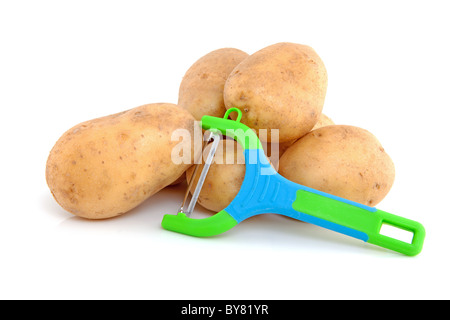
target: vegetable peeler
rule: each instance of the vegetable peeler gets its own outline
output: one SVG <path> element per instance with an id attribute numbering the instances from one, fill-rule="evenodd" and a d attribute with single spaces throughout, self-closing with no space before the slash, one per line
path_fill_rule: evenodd
<path id="1" fill-rule="evenodd" d="M 421 252 L 425 236 L 425 229 L 421 223 L 346 199 L 295 183 L 278 174 L 270 164 L 264 152 L 262 145 L 255 132 L 241 122 L 242 112 L 237 108 L 229 108 L 223 118 L 208 116 L 202 116 L 202 128 L 210 132 L 209 140 L 213 140 L 211 149 L 207 157 L 189 205 L 185 207 L 187 196 L 196 176 L 197 166 L 188 185 L 188 189 L 179 212 L 175 215 L 165 214 L 161 225 L 165 229 L 193 236 L 206 237 L 220 234 L 232 228 L 242 221 L 252 216 L 267 213 L 280 214 L 325 228 L 363 241 L 410 256 L 416 255 Z M 221 134 L 233 138 L 242 146 L 246 165 L 245 176 L 240 190 L 232 202 L 224 209 L 210 217 L 199 219 L 190 218 L 198 197 L 218 144 Z M 412 233 L 412 239 L 409 243 L 380 233 L 383 224 Z M 236 120 L 227 119 L 232 111 L 238 114 Z"/>

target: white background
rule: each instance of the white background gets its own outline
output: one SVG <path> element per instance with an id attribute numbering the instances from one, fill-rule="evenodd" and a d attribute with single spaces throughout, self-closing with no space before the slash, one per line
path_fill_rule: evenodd
<path id="1" fill-rule="evenodd" d="M 449 228 L 450 224 L 448 150 L 449 141 L 450 73 L 449 8 L 446 1 L 195 1 L 1 1 L 0 6 L 0 86 L 1 126 L 0 298 L 5 299 L 450 299 Z M 207 52 L 224 47 L 234 47 L 250 53 L 281 40 L 311 45 L 322 58 L 328 70 L 329 83 L 324 112 L 337 123 L 361 126 L 376 135 L 396 164 L 396 179 L 390 194 L 376 207 L 423 223 L 427 231 L 423 252 L 415 257 L 408 257 L 323 229 L 279 216 L 267 215 L 251 218 L 221 236 L 209 239 L 199 239 L 163 230 L 160 225 L 163 214 L 177 212 L 184 191 L 182 187 L 167 188 L 124 216 L 104 221 L 87 221 L 68 214 L 53 200 L 45 180 L 45 163 L 50 149 L 63 132 L 80 122 L 153 102 L 177 102 L 178 86 L 188 67 Z"/>

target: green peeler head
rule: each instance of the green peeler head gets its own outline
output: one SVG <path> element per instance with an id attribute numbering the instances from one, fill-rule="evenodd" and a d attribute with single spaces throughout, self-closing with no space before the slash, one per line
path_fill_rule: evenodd
<path id="1" fill-rule="evenodd" d="M 198 163 L 189 182 L 184 199 L 179 211 L 177 215 L 164 215 L 161 226 L 165 229 L 194 236 L 210 236 L 222 233 L 234 227 L 238 222 L 229 214 L 224 210 L 221 211 L 208 218 L 198 219 L 190 218 L 194 208 L 208 171 L 214 157 L 220 138 L 220 133 L 236 140 L 244 149 L 262 149 L 261 143 L 255 132 L 245 125 L 240 122 L 243 113 L 237 108 L 228 109 L 223 118 L 208 116 L 203 116 L 201 123 L 203 129 L 211 131 L 207 137 L 207 141 L 213 140 L 211 149 L 205 160 L 203 168 L 189 204 L 185 204 L 199 167 Z M 236 120 L 227 119 L 232 112 L 237 112 L 237 116 Z"/>

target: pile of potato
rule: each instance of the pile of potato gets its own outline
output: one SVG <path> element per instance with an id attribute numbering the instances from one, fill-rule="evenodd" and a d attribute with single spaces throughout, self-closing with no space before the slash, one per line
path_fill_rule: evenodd
<path id="1" fill-rule="evenodd" d="M 70 129 L 57 141 L 48 158 L 46 170 L 47 182 L 56 201 L 65 209 L 79 216 L 92 219 L 110 218 L 127 212 L 167 186 L 192 177 L 194 162 L 177 164 L 171 162 L 171 151 L 180 141 L 171 141 L 171 133 L 180 127 L 193 133 L 195 122 L 205 115 L 223 117 L 227 109 L 237 106 L 242 112 L 242 122 L 256 131 L 274 168 L 283 176 L 297 183 L 373 207 L 384 198 L 393 184 L 395 173 L 394 164 L 375 136 L 366 130 L 355 126 L 337 125 L 322 112 L 328 83 L 327 72 L 323 62 L 310 46 L 284 42 L 268 46 L 250 55 L 238 49 L 226 48 L 215 50 L 198 59 L 186 72 L 180 85 L 177 105 L 169 103 L 149 104 L 120 113 L 82 123 Z M 242 149 L 235 141 L 224 138 L 221 142 L 197 202 L 208 210 L 221 211 L 231 202 L 239 190 L 245 174 Z M 191 145 L 189 158 L 194 159 L 199 153 L 193 149 L 194 142 L 186 141 Z"/>

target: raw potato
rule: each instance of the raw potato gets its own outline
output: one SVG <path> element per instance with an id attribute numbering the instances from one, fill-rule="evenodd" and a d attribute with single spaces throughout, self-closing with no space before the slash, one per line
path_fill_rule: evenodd
<path id="1" fill-rule="evenodd" d="M 194 138 L 194 118 L 185 110 L 173 104 L 160 103 L 144 105 L 130 110 L 81 123 L 64 133 L 52 149 L 47 161 L 46 172 L 47 183 L 56 201 L 66 210 L 81 217 L 93 219 L 100 219 L 113 217 L 129 211 L 160 190 L 180 177 L 191 164 L 175 164 L 171 158 L 172 149 L 181 143 L 192 153 L 188 156 L 193 159 L 192 141 L 186 140 L 171 141 L 172 132 L 177 129 L 186 129 Z"/>
<path id="2" fill-rule="evenodd" d="M 332 121 L 333 120 L 324 114 L 322 112 L 318 120 L 314 126 L 311 130 L 313 130 L 329 125 L 331 125 L 336 124 Z"/>
<path id="3" fill-rule="evenodd" d="M 352 126 L 340 125 L 330 125 L 312 131 L 294 143 L 283 155 L 280 159 L 279 168 L 279 173 L 291 181 L 328 193 L 370 206 L 375 206 L 386 196 L 393 184 L 395 175 L 395 170 L 393 162 L 374 135 L 367 130 Z"/>
<path id="4" fill-rule="evenodd" d="M 224 89 L 224 100 L 226 108 L 238 107 L 243 113 L 241 122 L 258 132 L 259 129 L 279 129 L 279 142 L 292 141 L 301 137 L 311 130 L 318 120 L 322 110 L 326 93 L 328 79 L 325 67 L 321 59 L 311 47 L 304 45 L 292 43 L 278 43 L 262 49 L 251 55 L 236 66 L 226 81 Z M 271 141 L 271 130 L 268 130 L 267 141 Z"/>
<path id="5" fill-rule="evenodd" d="M 188 70 L 184 76 L 179 89 L 178 105 L 187 110 L 200 122 L 202 115 L 207 115 L 219 117 L 223 117 L 226 111 L 223 99 L 223 90 L 225 82 L 233 68 L 248 56 L 248 54 L 240 50 L 233 48 L 223 48 L 211 52 L 202 57 L 193 64 Z"/>
<path id="6" fill-rule="evenodd" d="M 284 153 L 296 140 L 279 143 L 278 144 L 270 142 L 266 142 L 262 141 L 263 146 L 266 154 L 269 158 L 273 164 L 278 164 L 280 158 Z M 322 113 L 319 118 L 319 119 L 314 126 L 312 130 L 318 129 L 318 128 L 329 125 L 333 125 L 334 123 L 331 118 Z M 278 147 L 278 155 L 276 151 L 272 152 L 273 147 Z"/>
<path id="7" fill-rule="evenodd" d="M 225 139 L 220 141 L 211 166 L 208 172 L 198 199 L 198 204 L 207 209 L 217 212 L 227 207 L 230 202 L 235 198 L 241 187 L 245 174 L 245 159 L 242 147 L 234 140 Z M 198 170 L 192 187 L 191 192 L 195 190 L 203 165 L 200 165 Z M 193 166 L 186 171 L 187 182 L 191 179 L 195 166 Z M 205 146 L 204 155 L 204 160 L 209 152 L 211 144 Z"/>

